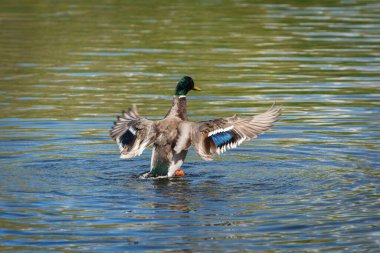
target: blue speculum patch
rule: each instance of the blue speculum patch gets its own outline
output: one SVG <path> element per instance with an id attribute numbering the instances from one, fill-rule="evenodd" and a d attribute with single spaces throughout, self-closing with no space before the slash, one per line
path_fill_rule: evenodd
<path id="1" fill-rule="evenodd" d="M 132 132 L 128 130 L 128 131 L 121 136 L 120 137 L 120 141 L 123 145 L 127 145 L 133 141 L 135 137 Z"/>
<path id="2" fill-rule="evenodd" d="M 227 144 L 232 141 L 233 137 L 233 133 L 230 131 L 226 131 L 228 132 L 221 132 L 210 136 L 216 146 L 219 148 L 226 144 Z"/>

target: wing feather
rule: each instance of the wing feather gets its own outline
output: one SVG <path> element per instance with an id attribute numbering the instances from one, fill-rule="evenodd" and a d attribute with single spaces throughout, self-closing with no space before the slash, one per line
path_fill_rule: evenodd
<path id="1" fill-rule="evenodd" d="M 197 154 L 204 160 L 213 160 L 216 155 L 220 155 L 227 150 L 235 148 L 243 142 L 255 138 L 260 134 L 268 130 L 272 127 L 274 122 L 276 122 L 281 114 L 281 107 L 273 106 L 270 109 L 263 113 L 254 116 L 244 117 L 241 118 L 236 116 L 216 119 L 212 120 L 192 123 L 191 141 Z"/>
<path id="2" fill-rule="evenodd" d="M 134 107 L 126 112 L 123 111 L 121 116 L 118 116 L 116 121 L 111 129 L 110 134 L 111 138 L 116 141 L 119 147 L 121 154 L 120 158 L 129 158 L 140 155 L 143 151 L 143 150 L 154 142 L 156 134 L 155 133 L 155 126 L 154 122 L 140 116 L 137 111 L 137 109 L 134 105 Z"/>

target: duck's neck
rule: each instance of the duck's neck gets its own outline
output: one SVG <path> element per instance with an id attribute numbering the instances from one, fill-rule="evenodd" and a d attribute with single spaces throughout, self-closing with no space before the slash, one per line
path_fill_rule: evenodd
<path id="1" fill-rule="evenodd" d="M 174 95 L 171 109 L 169 111 L 165 117 L 177 117 L 183 120 L 187 120 L 186 105 L 186 96 L 182 95 Z"/>

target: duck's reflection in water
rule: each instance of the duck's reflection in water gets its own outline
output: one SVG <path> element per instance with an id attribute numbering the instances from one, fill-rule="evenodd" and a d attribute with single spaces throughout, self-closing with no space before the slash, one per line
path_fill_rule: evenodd
<path id="1" fill-rule="evenodd" d="M 209 206 L 205 209 L 211 208 L 212 210 L 216 202 L 216 206 L 220 207 L 220 205 L 226 205 L 231 196 L 231 191 L 230 187 L 226 187 L 216 180 L 210 179 L 206 179 L 195 182 L 197 180 L 196 175 L 192 175 L 181 178 L 177 178 L 153 180 L 152 185 L 154 189 L 154 197 L 155 201 L 150 205 L 153 207 L 159 209 L 166 209 L 175 211 L 183 214 L 185 213 L 196 212 L 201 209 L 204 211 L 205 205 Z"/>
<path id="2" fill-rule="evenodd" d="M 192 192 L 192 190 L 187 180 L 183 178 L 174 178 L 170 179 L 164 179 L 154 180 L 153 184 L 155 191 L 156 196 L 157 194 L 157 199 L 162 200 L 159 202 L 152 203 L 153 207 L 158 208 L 167 208 L 178 212 L 187 213 L 192 211 L 190 207 Z"/>

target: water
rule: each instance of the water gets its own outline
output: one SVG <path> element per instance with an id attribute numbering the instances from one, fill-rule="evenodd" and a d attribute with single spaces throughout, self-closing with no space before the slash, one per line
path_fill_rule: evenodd
<path id="1" fill-rule="evenodd" d="M 379 135 L 380 111 L 380 3 L 371 0 L 313 1 L 291 1 L 286 4 L 280 1 L 183 1 L 159 3 L 153 1 L 105 2 L 101 4 L 90 1 L 1 1 L 0 6 L 0 236 L 0 252 L 30 251 L 65 252 L 193 251 L 197 252 L 234 251 L 281 251 L 380 252 Z M 192 92 L 189 97 L 189 115 L 192 120 L 202 120 L 220 116 L 247 115 L 262 112 L 275 101 L 283 106 L 283 116 L 274 129 L 253 142 L 246 143 L 213 162 L 202 162 L 192 151 L 184 166 L 186 178 L 167 180 L 140 180 L 137 176 L 148 169 L 150 161 L 150 149 L 140 157 L 129 160 L 119 160 L 117 147 L 107 135 L 117 113 L 135 103 L 139 106 L 141 114 L 159 120 L 168 110 L 176 81 L 184 74 L 191 75 L 202 89 L 200 93 Z"/>

